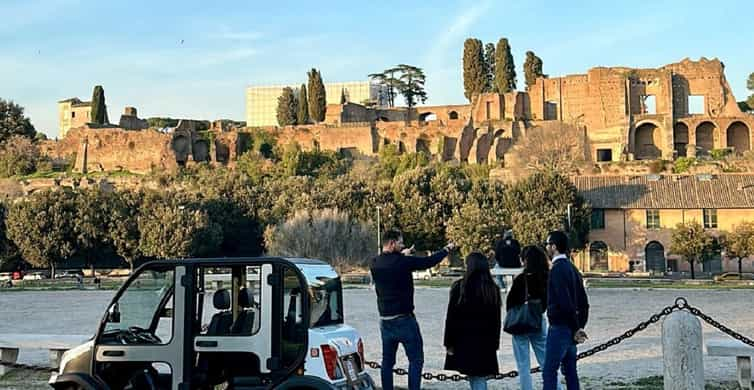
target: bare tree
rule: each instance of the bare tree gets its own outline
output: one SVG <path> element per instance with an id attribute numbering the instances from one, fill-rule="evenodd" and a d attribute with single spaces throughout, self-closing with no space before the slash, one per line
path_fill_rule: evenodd
<path id="1" fill-rule="evenodd" d="M 529 170 L 537 172 L 555 172 L 566 174 L 576 171 L 585 161 L 585 133 L 584 128 L 575 124 L 560 121 L 544 123 L 529 129 L 515 142 L 511 156 L 511 167 Z"/>
<path id="2" fill-rule="evenodd" d="M 265 241 L 268 252 L 272 255 L 314 258 L 326 261 L 341 271 L 364 265 L 373 253 L 375 232 L 373 226 L 352 219 L 348 213 L 334 209 L 313 210 L 315 211 L 300 210 L 295 213 L 293 217 L 278 225 L 268 227 L 265 233 Z"/>

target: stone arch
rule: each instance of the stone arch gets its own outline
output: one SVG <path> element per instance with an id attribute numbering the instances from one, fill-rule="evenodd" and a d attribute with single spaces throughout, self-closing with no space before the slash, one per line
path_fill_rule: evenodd
<path id="1" fill-rule="evenodd" d="M 703 155 L 708 154 L 711 150 L 715 148 L 715 142 L 714 144 L 715 134 L 717 128 L 714 123 L 709 121 L 705 121 L 696 126 L 696 135 L 695 137 L 697 150 Z"/>
<path id="2" fill-rule="evenodd" d="M 419 153 L 419 152 L 423 153 L 428 156 L 431 156 L 430 143 L 429 139 L 422 137 L 416 139 L 415 148 L 416 152 Z"/>
<path id="3" fill-rule="evenodd" d="M 689 143 L 689 128 L 685 123 L 679 122 L 674 125 L 673 134 L 674 149 L 677 153 L 677 157 L 685 157 L 687 153 L 687 146 Z"/>
<path id="4" fill-rule="evenodd" d="M 590 264 L 590 270 L 595 271 L 609 271 L 608 256 L 608 247 L 605 242 L 601 241 L 596 241 L 591 243 L 589 248 Z"/>
<path id="5" fill-rule="evenodd" d="M 454 120 L 459 119 L 459 115 L 457 111 L 450 111 L 448 115 L 448 116 L 450 120 Z"/>
<path id="6" fill-rule="evenodd" d="M 645 250 L 645 254 L 646 272 L 656 272 L 660 273 L 665 272 L 666 268 L 666 261 L 665 257 L 664 246 L 657 241 L 651 241 L 646 245 Z"/>
<path id="7" fill-rule="evenodd" d="M 496 138 L 495 153 L 496 160 L 500 161 L 504 161 L 506 155 L 512 146 L 512 140 L 509 138 L 504 138 L 500 137 Z"/>
<path id="8" fill-rule="evenodd" d="M 493 139 L 492 135 L 489 132 L 484 134 L 480 135 L 476 141 L 476 149 L 475 153 L 476 163 L 480 164 L 484 164 L 488 162 L 490 150 L 492 145 Z"/>
<path id="9" fill-rule="evenodd" d="M 210 151 L 209 142 L 203 139 L 199 139 L 194 142 L 192 155 L 195 162 L 205 162 L 210 161 Z"/>
<path id="10" fill-rule="evenodd" d="M 732 148 L 736 154 L 740 154 L 751 149 L 750 135 L 750 131 L 747 125 L 740 121 L 736 121 L 729 125 L 726 131 L 726 135 L 727 147 Z"/>
<path id="11" fill-rule="evenodd" d="M 662 140 L 662 131 L 658 125 L 652 122 L 645 122 L 636 127 L 634 134 L 634 155 L 637 160 L 648 160 L 661 158 L 662 154 L 660 147 Z"/>
<path id="12" fill-rule="evenodd" d="M 186 162 L 191 151 L 190 142 L 189 138 L 184 135 L 178 135 L 173 138 L 172 143 L 172 148 L 175 155 L 176 160 L 180 165 Z"/>
<path id="13" fill-rule="evenodd" d="M 230 159 L 230 148 L 219 140 L 215 140 L 215 161 L 219 162 L 223 164 L 227 164 Z"/>
<path id="14" fill-rule="evenodd" d="M 436 113 L 432 112 L 425 112 L 420 114 L 419 115 L 419 121 L 424 121 L 422 122 L 431 121 L 437 120 L 437 116 Z"/>
<path id="15" fill-rule="evenodd" d="M 494 138 L 496 138 L 500 137 L 505 133 L 505 129 L 497 129 L 494 134 Z"/>
<path id="16" fill-rule="evenodd" d="M 477 131 L 471 126 L 466 126 L 462 131 L 458 147 L 459 157 L 460 162 L 468 162 L 469 155 L 473 145 L 476 138 Z"/>

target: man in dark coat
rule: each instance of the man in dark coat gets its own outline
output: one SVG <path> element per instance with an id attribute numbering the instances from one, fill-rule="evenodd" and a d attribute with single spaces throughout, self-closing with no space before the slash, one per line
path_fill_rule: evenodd
<path id="1" fill-rule="evenodd" d="M 557 370 L 561 367 L 569 390 L 579 390 L 579 381 L 577 371 L 577 349 L 576 345 L 585 341 L 587 337 L 584 329 L 588 320 L 589 306 L 581 275 L 568 257 L 569 249 L 567 235 L 560 231 L 554 231 L 549 234 L 546 245 L 548 253 L 552 256 L 552 264 L 548 284 L 547 314 L 549 322 L 549 326 L 546 344 L 545 362 L 542 369 L 544 390 L 556 390 Z"/>
<path id="2" fill-rule="evenodd" d="M 385 233 L 382 253 L 370 261 L 370 269 L 378 300 L 378 308 L 381 320 L 380 327 L 382 342 L 382 367 L 381 371 L 382 389 L 393 390 L 393 371 L 398 345 L 402 344 L 409 361 L 409 374 L 408 381 L 410 390 L 419 390 L 421 386 L 421 375 L 424 360 L 422 336 L 414 314 L 414 289 L 412 272 L 430 268 L 441 262 L 455 246 L 451 244 L 428 257 L 405 256 L 402 252 L 404 248 L 402 233 L 396 230 L 392 230 Z"/>
<path id="3" fill-rule="evenodd" d="M 521 251 L 519 242 L 514 238 L 512 230 L 507 230 L 504 234 L 502 239 L 497 242 L 495 248 L 495 257 L 498 268 L 521 268 L 520 255 Z M 502 289 L 506 289 L 505 281 L 503 275 L 497 275 L 496 279 L 499 287 Z"/>

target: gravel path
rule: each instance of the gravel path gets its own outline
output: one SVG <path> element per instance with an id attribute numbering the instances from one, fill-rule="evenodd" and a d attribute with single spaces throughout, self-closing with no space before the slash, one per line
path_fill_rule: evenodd
<path id="1" fill-rule="evenodd" d="M 593 289 L 588 292 L 591 303 L 590 321 L 587 330 L 591 339 L 581 350 L 589 348 L 621 333 L 673 302 L 677 296 L 686 296 L 691 303 L 728 326 L 749 336 L 754 336 L 754 311 L 752 307 L 753 290 L 714 291 L 706 290 L 682 290 Z M 92 334 L 114 291 L 49 291 L 45 292 L 0 292 L 0 333 L 85 334 Z M 661 325 L 654 325 L 636 336 L 609 350 L 582 361 L 579 366 L 581 376 L 589 378 L 592 383 L 634 379 L 663 374 L 660 337 Z M 444 358 L 442 336 L 448 289 L 420 288 L 416 291 L 416 311 L 425 341 L 425 369 L 433 372 L 442 369 Z M 379 361 L 380 349 L 379 330 L 374 292 L 368 289 L 346 289 L 344 295 L 347 322 L 358 329 L 365 339 L 367 359 Z M 704 356 L 706 379 L 719 381 L 732 380 L 735 374 L 735 358 L 715 358 Z M 502 371 L 515 369 L 510 336 L 504 333 L 498 357 Z M 23 351 L 18 358 L 23 362 L 46 363 L 45 351 Z M 494 388 L 517 389 L 516 379 L 494 382 Z M 727 336 L 704 324 L 705 338 L 723 338 Z M 451 384 L 427 383 L 427 388 L 467 388 L 466 384 Z M 404 355 L 399 351 L 398 365 L 403 367 L 407 365 Z M 405 378 L 399 378 L 395 383 L 405 385 Z M 373 377 L 378 380 L 378 373 L 374 372 Z"/>

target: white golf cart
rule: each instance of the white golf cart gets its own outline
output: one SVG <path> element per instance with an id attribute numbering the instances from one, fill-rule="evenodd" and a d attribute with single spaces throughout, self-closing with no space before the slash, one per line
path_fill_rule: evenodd
<path id="1" fill-rule="evenodd" d="M 373 382 L 365 370 L 363 343 L 355 329 L 344 324 L 342 288 L 339 276 L 330 266 L 320 260 L 271 258 L 160 260 L 143 265 L 128 279 L 112 300 L 93 339 L 65 353 L 62 357 L 59 372 L 50 377 L 50 385 L 56 389 L 187 389 L 257 389 L 373 389 Z"/>

